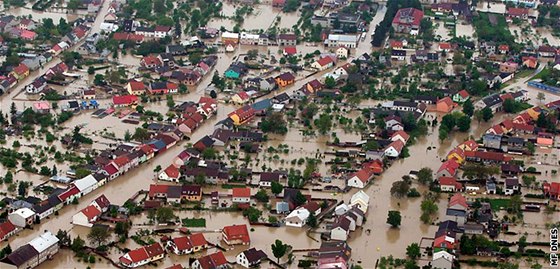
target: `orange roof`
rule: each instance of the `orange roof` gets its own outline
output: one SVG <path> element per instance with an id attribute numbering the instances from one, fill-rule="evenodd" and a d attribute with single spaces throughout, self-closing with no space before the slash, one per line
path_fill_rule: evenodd
<path id="1" fill-rule="evenodd" d="M 233 188 L 233 197 L 249 197 L 251 196 L 251 192 L 250 188 Z"/>
<path id="2" fill-rule="evenodd" d="M 391 143 L 390 143 L 388 147 L 393 147 L 397 152 L 401 152 L 405 144 L 400 140 L 396 140 Z"/>
<path id="3" fill-rule="evenodd" d="M 80 211 L 88 218 L 88 221 L 90 221 L 95 217 L 100 215 L 101 213 L 102 212 L 93 205 L 90 205 Z"/>
<path id="4" fill-rule="evenodd" d="M 176 166 L 172 165 L 169 165 L 164 171 L 167 175 L 169 177 L 174 178 L 178 178 L 179 176 L 179 170 Z"/>
<path id="5" fill-rule="evenodd" d="M 468 148 L 470 150 L 474 150 L 478 149 L 478 143 L 474 140 L 470 139 L 472 140 L 468 140 L 460 144 L 458 147 L 462 148 L 464 150 Z"/>
<path id="6" fill-rule="evenodd" d="M 451 197 L 449 202 L 448 207 L 451 207 L 458 204 L 465 208 L 468 208 L 468 203 L 467 205 L 466 199 L 462 194 L 458 193 L 457 193 Z"/>
<path id="7" fill-rule="evenodd" d="M 469 93 L 465 90 L 462 90 L 457 93 L 463 98 L 465 98 L 469 97 Z"/>
<path id="8" fill-rule="evenodd" d="M 318 60 L 317 63 L 321 66 L 325 66 L 334 62 L 331 57 L 325 56 L 327 57 L 324 57 Z"/>
<path id="9" fill-rule="evenodd" d="M 440 103 L 445 103 L 448 107 L 452 107 L 454 104 L 451 98 L 449 97 L 445 97 L 437 101 L 438 105 Z"/>
<path id="10" fill-rule="evenodd" d="M 391 135 L 391 139 L 392 138 L 398 135 L 399 135 L 406 141 L 408 141 L 409 137 L 410 137 L 406 132 L 402 130 L 399 130 L 397 131 Z"/>
<path id="11" fill-rule="evenodd" d="M 242 225 L 238 225 L 226 226 L 223 228 L 223 232 L 227 238 L 232 239 L 240 239 L 244 242 L 250 242 L 249 234 L 247 228 L 248 227 L 244 224 Z"/>
<path id="12" fill-rule="evenodd" d="M 371 177 L 372 175 L 372 174 L 369 168 L 368 168 L 365 167 L 361 169 L 353 174 L 353 178 L 354 176 L 356 177 L 361 181 L 364 183 L 367 183 Z"/>
<path id="13" fill-rule="evenodd" d="M 150 187 L 149 192 L 149 196 L 152 197 L 156 195 L 156 194 L 163 193 L 167 193 L 167 190 L 169 185 L 153 184 L 151 184 Z"/>
<path id="14" fill-rule="evenodd" d="M 193 233 L 195 234 L 191 234 L 189 238 L 191 243 L 194 247 L 206 245 L 208 243 L 206 239 L 205 238 L 203 233 Z"/>

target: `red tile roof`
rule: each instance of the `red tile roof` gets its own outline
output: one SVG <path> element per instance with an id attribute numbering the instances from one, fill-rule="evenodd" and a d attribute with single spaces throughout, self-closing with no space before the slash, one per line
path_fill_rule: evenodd
<path id="1" fill-rule="evenodd" d="M 72 187 L 68 189 L 64 192 L 62 193 L 58 196 L 60 200 L 64 202 L 65 201 L 70 197 L 79 193 L 79 191 L 77 187 L 73 186 Z"/>
<path id="2" fill-rule="evenodd" d="M 114 164 L 110 163 L 105 166 L 104 166 L 103 170 L 104 170 L 110 175 L 112 175 L 118 172 L 118 168 L 117 167 L 116 168 Z"/>
<path id="3" fill-rule="evenodd" d="M 173 243 L 174 243 L 178 250 L 182 251 L 192 249 L 193 246 L 192 245 L 187 235 L 183 237 L 180 237 L 172 239 Z"/>
<path id="4" fill-rule="evenodd" d="M 160 243 L 154 243 L 152 244 L 144 247 L 144 248 L 149 258 L 151 258 L 165 253 L 164 249 L 163 248 Z"/>
<path id="5" fill-rule="evenodd" d="M 457 93 L 463 98 L 465 98 L 469 97 L 469 93 L 465 90 L 462 90 Z"/>
<path id="6" fill-rule="evenodd" d="M 400 153 L 404 147 L 405 144 L 400 140 L 397 140 L 393 141 L 393 142 L 389 144 L 388 148 L 391 147 L 393 147 L 396 151 Z"/>
<path id="7" fill-rule="evenodd" d="M 455 160 L 451 159 L 444 162 L 442 164 L 438 170 L 438 173 L 442 171 L 446 170 L 452 175 L 454 175 L 456 173 L 456 169 L 460 166 L 459 165 Z"/>
<path id="8" fill-rule="evenodd" d="M 399 135 L 407 142 L 410 137 L 406 132 L 402 130 L 399 130 L 397 131 L 391 135 L 391 138 L 396 137 L 398 135 Z"/>
<path id="9" fill-rule="evenodd" d="M 129 105 L 134 103 L 138 101 L 138 97 L 134 95 L 124 95 L 122 96 L 113 96 L 113 104 L 118 105 Z"/>
<path id="10" fill-rule="evenodd" d="M 249 233 L 248 232 L 247 227 L 244 223 L 243 225 L 238 225 L 226 226 L 223 228 L 223 232 L 227 239 L 230 240 L 236 240 L 240 239 L 241 240 L 245 243 L 249 243 L 250 241 Z"/>
<path id="11" fill-rule="evenodd" d="M 142 247 L 140 248 L 134 249 L 127 253 L 130 258 L 129 262 L 125 262 L 126 264 L 135 263 L 148 259 L 149 257 L 144 247 Z M 122 258 L 121 261 L 123 261 Z"/>
<path id="12" fill-rule="evenodd" d="M 364 183 L 367 183 L 370 179 L 372 175 L 372 171 L 368 168 L 363 168 L 358 171 L 354 173 L 352 177 L 356 177 L 361 181 Z"/>
<path id="13" fill-rule="evenodd" d="M 438 179 L 440 186 L 455 186 L 455 188 L 459 189 L 463 188 L 462 187 L 461 183 L 457 182 L 457 181 L 455 178 L 451 177 L 441 177 Z"/>
<path id="14" fill-rule="evenodd" d="M 93 205 L 90 205 L 85 208 L 81 210 L 81 214 L 82 212 L 88 219 L 88 221 L 90 221 L 101 214 L 101 211 L 98 209 Z"/>
<path id="15" fill-rule="evenodd" d="M 528 9 L 524 8 L 517 8 L 510 7 L 507 11 L 508 15 L 518 17 L 527 16 L 528 14 Z"/>
<path id="16" fill-rule="evenodd" d="M 189 238 L 191 243 L 193 247 L 203 246 L 209 243 L 207 241 L 205 238 L 203 233 L 193 233 L 195 234 L 191 234 Z"/>
<path id="17" fill-rule="evenodd" d="M 413 8 L 403 8 L 398 10 L 392 22 L 394 24 L 420 26 L 420 23 L 424 15 L 424 13 L 420 10 Z"/>
<path id="18" fill-rule="evenodd" d="M 129 163 L 129 159 L 126 155 L 122 155 L 113 160 L 113 161 L 119 168 L 123 167 L 127 164 Z"/>
<path id="19" fill-rule="evenodd" d="M 164 171 L 167 175 L 168 177 L 173 178 L 178 178 L 179 176 L 179 169 L 173 165 L 169 165 Z"/>
<path id="20" fill-rule="evenodd" d="M 288 55 L 294 55 L 298 52 L 297 51 L 296 47 L 291 46 L 289 47 L 285 47 L 284 49 L 284 53 Z"/>
<path id="21" fill-rule="evenodd" d="M 157 195 L 155 194 L 167 193 L 168 187 L 170 185 L 155 184 L 151 184 L 150 186 L 149 193 L 149 197 L 153 197 Z"/>
<path id="22" fill-rule="evenodd" d="M 143 82 L 135 80 L 133 80 L 133 79 L 129 81 L 129 84 L 132 91 L 139 91 L 144 90 L 146 89 L 146 85 Z"/>
<path id="23" fill-rule="evenodd" d="M 493 161 L 506 162 L 512 160 L 512 158 L 502 153 L 496 152 L 475 151 L 465 151 L 465 155 L 466 157 L 477 158 L 482 160 Z"/>
<path id="24" fill-rule="evenodd" d="M 4 237 L 15 230 L 16 229 L 14 225 L 8 220 L 0 224 L 0 240 L 4 239 Z"/>
<path id="25" fill-rule="evenodd" d="M 452 47 L 450 43 L 446 42 L 441 42 L 443 43 L 439 43 L 439 48 L 443 50 L 448 50 L 452 48 L 450 47 Z"/>
<path id="26" fill-rule="evenodd" d="M 318 60 L 317 62 L 320 66 L 324 66 L 334 63 L 334 62 L 331 57 L 325 56 L 327 57 L 324 57 Z"/>
<path id="27" fill-rule="evenodd" d="M 20 63 L 17 67 L 13 68 L 13 72 L 19 75 L 23 75 L 24 73 L 29 72 L 29 68 L 25 65 L 26 64 Z"/>
<path id="28" fill-rule="evenodd" d="M 233 197 L 249 197 L 251 196 L 251 192 L 250 188 L 234 188 L 232 189 L 233 193 Z"/>
<path id="29" fill-rule="evenodd" d="M 466 199 L 462 194 L 458 193 L 457 193 L 451 197 L 449 202 L 448 207 L 451 207 L 455 205 L 460 205 L 465 208 L 468 208 L 468 203 L 467 205 Z"/>
<path id="30" fill-rule="evenodd" d="M 162 65 L 162 63 L 158 57 L 152 56 L 145 56 L 142 60 L 143 64 L 147 66 L 155 65 L 160 66 L 158 65 Z"/>

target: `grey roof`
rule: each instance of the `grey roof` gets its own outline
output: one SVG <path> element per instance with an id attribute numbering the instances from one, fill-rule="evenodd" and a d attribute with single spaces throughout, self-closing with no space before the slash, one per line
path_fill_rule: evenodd
<path id="1" fill-rule="evenodd" d="M 446 215 L 449 216 L 453 216 L 464 217 L 466 216 L 466 212 L 464 210 L 460 210 L 448 208 L 446 211 Z"/>

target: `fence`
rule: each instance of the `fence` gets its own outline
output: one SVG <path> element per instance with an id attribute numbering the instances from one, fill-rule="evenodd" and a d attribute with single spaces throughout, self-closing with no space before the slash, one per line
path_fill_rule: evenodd
<path id="1" fill-rule="evenodd" d="M 555 94 L 560 94 L 560 88 L 547 85 L 537 81 L 529 81 L 528 84 L 528 86 L 543 90 L 551 92 Z"/>

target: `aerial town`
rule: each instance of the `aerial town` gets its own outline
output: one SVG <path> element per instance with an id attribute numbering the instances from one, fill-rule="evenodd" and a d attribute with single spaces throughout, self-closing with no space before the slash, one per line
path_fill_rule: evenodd
<path id="1" fill-rule="evenodd" d="M 224 269 L 228 268 L 407 269 L 543 269 L 559 267 L 560 189 L 560 90 L 560 0 L 122 0 L 3 0 L 0 4 L 0 269 L 111 268 Z"/>

